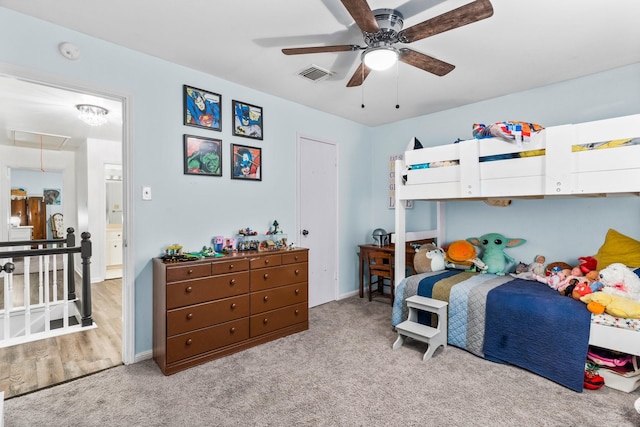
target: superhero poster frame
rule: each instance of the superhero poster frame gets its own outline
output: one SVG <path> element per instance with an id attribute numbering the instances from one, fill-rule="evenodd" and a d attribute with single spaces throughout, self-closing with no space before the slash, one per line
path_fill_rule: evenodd
<path id="1" fill-rule="evenodd" d="M 231 174 L 231 179 L 255 181 L 262 181 L 262 148 L 235 144 L 231 144 L 231 154 L 230 158 L 231 162 L 230 166 Z"/>
<path id="2" fill-rule="evenodd" d="M 184 145 L 184 174 L 192 175 L 211 176 L 222 176 L 223 161 L 222 158 L 222 139 L 217 139 L 185 134 L 183 143 Z M 213 167 L 203 162 L 205 161 L 213 161 Z M 215 162 L 215 155 L 217 155 L 217 165 Z"/>
<path id="3" fill-rule="evenodd" d="M 257 140 L 263 140 L 263 111 L 262 107 L 235 100 L 232 100 L 232 107 L 233 127 L 232 132 L 233 136 L 237 136 L 249 138 Z"/>
<path id="4" fill-rule="evenodd" d="M 222 95 L 212 92 L 186 85 L 183 85 L 183 125 L 218 131 L 222 131 Z"/>

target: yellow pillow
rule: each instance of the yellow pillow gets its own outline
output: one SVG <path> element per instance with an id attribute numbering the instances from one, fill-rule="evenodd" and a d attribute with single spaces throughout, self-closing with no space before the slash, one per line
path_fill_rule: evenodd
<path id="1" fill-rule="evenodd" d="M 640 302 L 616 295 L 599 291 L 584 296 L 580 298 L 581 301 L 587 303 L 594 301 L 605 306 L 605 312 L 613 316 L 628 318 L 640 318 Z"/>
<path id="2" fill-rule="evenodd" d="M 629 267 L 640 267 L 640 242 L 620 233 L 613 229 L 609 229 L 605 238 L 604 244 L 599 248 L 598 253 L 594 256 L 597 261 L 597 269 L 601 270 L 613 263 L 622 263 Z"/>

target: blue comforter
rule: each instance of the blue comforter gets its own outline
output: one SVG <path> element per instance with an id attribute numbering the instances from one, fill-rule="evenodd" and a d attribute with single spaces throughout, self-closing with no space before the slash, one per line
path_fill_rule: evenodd
<path id="1" fill-rule="evenodd" d="M 448 338 L 449 343 L 492 361 L 516 365 L 579 392 L 583 390 L 584 372 L 590 326 L 590 314 L 583 303 L 561 295 L 547 286 L 538 282 L 504 276 L 451 272 L 447 271 L 408 277 L 398 285 L 391 323 L 396 325 L 406 317 L 406 304 L 402 301 L 415 294 L 449 301 Z M 419 318 L 424 324 L 429 319 Z"/>

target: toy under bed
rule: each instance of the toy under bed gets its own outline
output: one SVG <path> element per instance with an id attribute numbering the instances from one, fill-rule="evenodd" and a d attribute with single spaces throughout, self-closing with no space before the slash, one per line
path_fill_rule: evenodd
<path id="1" fill-rule="evenodd" d="M 592 317 L 584 303 L 562 295 L 546 285 L 539 282 L 506 276 L 463 272 L 459 270 L 448 270 L 438 272 L 422 273 L 402 280 L 396 287 L 396 297 L 392 314 L 392 325 L 395 326 L 407 318 L 406 299 L 416 294 L 449 302 L 448 317 L 448 343 L 491 361 L 512 364 L 528 370 L 576 391 L 582 391 L 583 387 L 585 362 L 592 329 L 600 327 L 615 328 L 592 322 Z M 595 322 L 604 322 L 633 329 L 638 327 L 637 320 L 625 322 L 607 315 L 594 316 Z M 428 323 L 431 317 L 426 313 L 419 316 L 421 323 Z"/>

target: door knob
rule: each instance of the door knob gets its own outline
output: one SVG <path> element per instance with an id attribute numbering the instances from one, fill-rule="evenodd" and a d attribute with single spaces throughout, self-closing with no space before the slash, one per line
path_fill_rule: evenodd
<path id="1" fill-rule="evenodd" d="M 302 231 L 302 235 L 305 236 L 307 236 L 309 233 L 309 231 L 305 229 Z"/>

